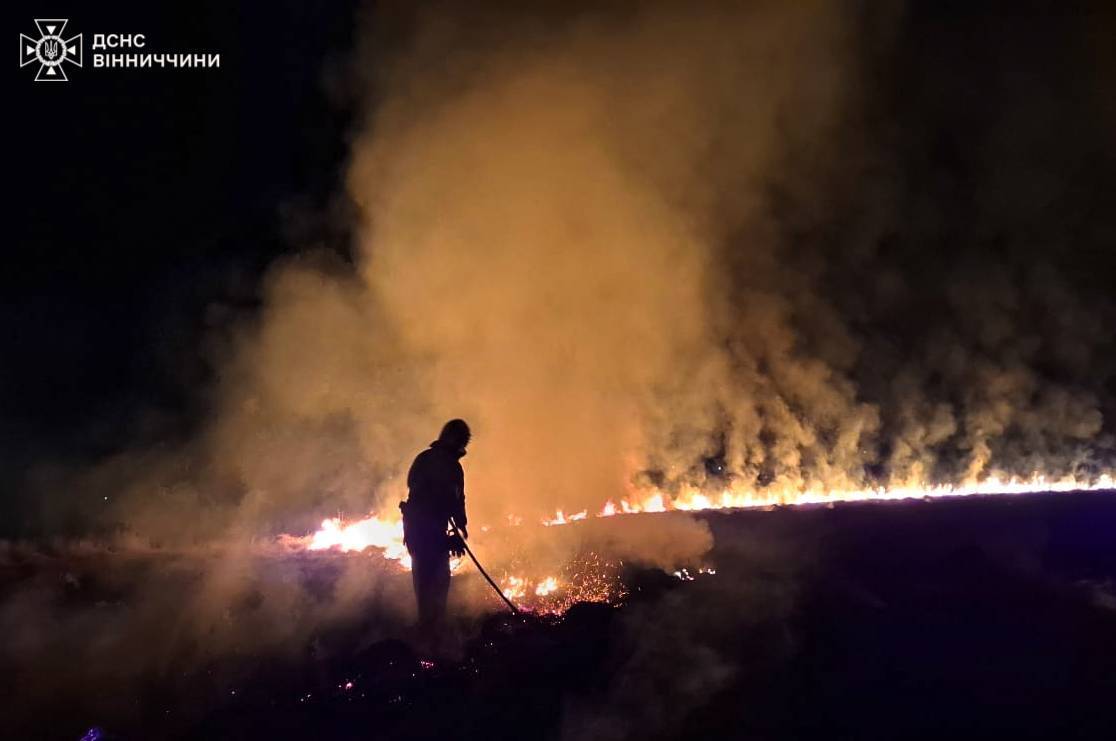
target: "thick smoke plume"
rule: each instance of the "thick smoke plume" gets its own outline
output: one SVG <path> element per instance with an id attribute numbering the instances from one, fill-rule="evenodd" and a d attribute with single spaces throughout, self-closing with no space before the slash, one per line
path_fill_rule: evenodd
<path id="1" fill-rule="evenodd" d="M 907 32 L 919 22 L 918 9 L 754 2 L 731 4 L 499 8 L 442 4 L 425 11 L 389 6 L 365 17 L 353 89 L 368 108 L 356 128 L 346 186 L 357 213 L 353 264 L 313 251 L 273 266 L 264 284 L 265 306 L 255 326 L 243 328 L 224 360 L 210 428 L 188 450 L 130 455 L 106 464 L 79 488 L 113 495 L 113 517 L 144 537 L 172 539 L 309 531 L 323 514 L 391 509 L 401 496 L 404 467 L 449 416 L 465 416 L 476 432 L 467 467 L 471 509 L 479 522 L 595 508 L 638 490 L 709 486 L 786 492 L 959 482 L 994 475 L 1090 475 L 1112 464 L 1114 309 L 1099 277 L 1112 272 L 1102 253 L 1113 232 L 1103 185 L 1112 172 L 1111 107 L 1087 85 L 1067 102 L 1075 126 L 1060 123 L 1053 92 L 1085 68 L 1096 82 L 1107 79 L 1089 50 L 1050 66 L 1009 56 L 1010 21 L 984 39 L 934 37 L 957 58 L 909 55 Z M 972 71 L 973 88 L 995 94 L 959 101 L 955 74 L 980 50 L 1000 63 Z M 1053 46 L 1078 38 L 1070 20 L 1050 26 Z"/>
<path id="2" fill-rule="evenodd" d="M 253 522 L 307 511 L 308 495 L 359 512 L 373 497 L 392 507 L 403 465 L 448 416 L 466 416 L 477 432 L 468 467 L 473 510 L 483 519 L 593 508 L 647 484 L 789 489 L 956 482 L 990 475 L 1089 474 L 1112 445 L 1104 414 L 1111 411 L 1111 302 L 1074 291 L 1056 260 L 1041 258 L 1031 241 L 1062 238 L 1063 216 L 1051 210 L 1037 226 L 1017 223 L 1035 195 L 996 183 L 1012 153 L 962 175 L 922 161 L 904 132 L 876 123 L 881 113 L 924 117 L 916 125 L 932 130 L 941 111 L 916 109 L 873 64 L 873 53 L 902 54 L 896 13 L 848 13 L 828 5 L 749 4 L 527 13 L 520 18 L 451 6 L 412 16 L 410 42 L 364 80 L 373 104 L 354 144 L 347 187 L 360 212 L 356 274 L 299 262 L 273 271 L 263 327 L 239 354 L 213 451 L 248 492 L 238 511 Z M 949 189 L 963 176 L 977 183 L 963 208 L 926 189 Z M 1004 132 L 971 127 L 974 141 L 1043 136 L 1008 123 Z M 928 167 L 930 184 L 906 187 L 903 168 Z M 1034 117 L 1033 103 L 1007 92 L 1006 108 Z"/>
<path id="3" fill-rule="evenodd" d="M 375 103 L 355 141 L 347 188 L 361 213 L 355 274 L 310 259 L 277 266 L 269 280 L 262 326 L 240 348 L 222 389 L 223 411 L 207 444 L 214 472 L 243 488 L 236 519 L 258 529 L 316 509 L 319 503 L 353 512 L 394 504 L 403 467 L 450 415 L 471 421 L 476 435 L 467 464 L 472 509 L 481 520 L 595 508 L 651 481 L 691 484 L 707 459 L 725 455 L 735 474 L 750 475 L 771 459 L 780 477 L 817 478 L 839 485 L 857 473 L 861 437 L 875 431 L 879 415 L 856 399 L 854 385 L 818 360 L 794 356 L 796 339 L 774 285 L 744 286 L 771 268 L 774 234 L 753 234 L 738 256 L 726 241 L 746 227 L 765 227 L 763 195 L 789 135 L 811 142 L 835 125 L 846 93 L 848 25 L 823 7 L 795 9 L 753 4 L 730 10 L 659 7 L 630 11 L 544 13 L 552 23 L 447 8 L 417 19 L 411 43 L 366 81 Z M 770 355 L 766 370 L 742 368 L 739 354 Z M 823 444 L 817 427 L 846 427 Z M 808 403 L 813 421 L 789 408 Z"/>

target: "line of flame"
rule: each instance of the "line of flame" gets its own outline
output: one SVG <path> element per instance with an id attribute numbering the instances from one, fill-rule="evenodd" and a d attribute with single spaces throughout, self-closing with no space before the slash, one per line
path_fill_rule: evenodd
<path id="1" fill-rule="evenodd" d="M 973 496 L 1012 495 L 1034 493 L 1116 490 L 1116 475 L 1105 474 L 1089 480 L 1074 478 L 1049 479 L 1040 475 L 1024 479 L 991 477 L 981 481 L 954 485 L 911 485 L 857 489 L 769 489 L 759 490 L 726 488 L 716 495 L 696 488 L 682 491 L 672 499 L 657 490 L 641 498 L 632 497 L 616 502 L 609 499 L 597 513 L 595 517 L 607 517 L 620 514 L 757 508 L 819 504 L 834 502 L 880 501 Z M 559 509 L 554 516 L 543 521 L 544 526 L 560 525 L 586 517 L 585 510 L 569 516 Z"/>
<path id="2" fill-rule="evenodd" d="M 653 491 L 641 497 L 634 496 L 618 501 L 608 500 L 593 517 L 607 517 L 622 514 L 755 508 L 847 502 L 1000 495 L 1051 492 L 1088 491 L 1116 489 L 1116 475 L 1106 474 L 1088 481 L 1070 478 L 1053 480 L 1038 476 L 1027 479 L 1003 479 L 991 477 L 982 481 L 959 485 L 885 487 L 848 490 L 759 491 L 726 489 L 716 495 L 697 489 L 683 491 L 673 498 L 659 491 Z M 382 549 L 386 558 L 399 561 L 409 568 L 409 557 L 403 543 L 402 522 L 399 516 L 371 516 L 346 523 L 339 517 L 324 519 L 320 529 L 311 535 L 306 547 L 311 550 L 339 549 L 343 551 L 360 551 L 370 547 Z M 590 517 L 586 509 L 568 515 L 561 509 L 552 517 L 540 521 L 545 526 L 562 525 Z M 522 518 L 509 518 L 509 522 L 519 524 Z"/>
<path id="3" fill-rule="evenodd" d="M 671 498 L 657 489 L 642 496 L 634 495 L 618 501 L 608 500 L 593 517 L 609 517 L 623 514 L 761 508 L 846 502 L 899 500 L 973 496 L 1012 495 L 1034 493 L 1107 490 L 1116 489 L 1116 475 L 1106 474 L 1087 481 L 1073 478 L 1053 479 L 1037 476 L 1027 479 L 1004 479 L 995 477 L 960 485 L 908 486 L 839 490 L 749 490 L 728 488 L 716 495 L 697 489 L 686 490 Z M 381 549 L 385 558 L 398 561 L 403 569 L 411 569 L 411 560 L 403 541 L 403 530 L 400 515 L 394 514 L 386 516 L 373 515 L 348 523 L 339 517 L 325 519 L 319 530 L 302 540 L 303 546 L 314 551 L 337 549 L 345 552 L 360 551 L 370 547 Z M 567 585 L 552 575 L 536 581 L 517 576 L 507 576 L 501 585 L 510 599 L 517 602 L 531 593 L 544 598 L 561 591 Z M 547 526 L 563 525 L 590 517 L 588 509 L 569 514 L 559 509 L 553 517 L 542 519 L 541 524 Z M 524 521 L 519 516 L 508 516 L 509 525 L 517 526 Z M 455 571 L 461 564 L 457 562 L 452 565 Z"/>

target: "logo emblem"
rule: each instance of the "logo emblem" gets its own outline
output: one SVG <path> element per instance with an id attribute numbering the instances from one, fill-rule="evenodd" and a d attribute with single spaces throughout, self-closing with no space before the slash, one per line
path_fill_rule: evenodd
<path id="1" fill-rule="evenodd" d="M 64 63 L 68 62 L 74 64 L 78 67 L 82 67 L 82 34 L 77 34 L 67 39 L 63 35 L 68 19 L 34 19 L 40 36 L 37 40 L 20 33 L 20 68 L 36 62 L 40 65 L 35 81 L 64 81 L 68 79 L 64 70 Z"/>

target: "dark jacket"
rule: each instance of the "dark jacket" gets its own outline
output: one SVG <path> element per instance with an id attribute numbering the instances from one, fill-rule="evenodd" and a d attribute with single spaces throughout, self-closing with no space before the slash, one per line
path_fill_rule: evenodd
<path id="1" fill-rule="evenodd" d="M 436 440 L 415 458 L 409 471 L 407 480 L 409 492 L 408 501 L 403 505 L 405 536 L 406 543 L 412 552 L 418 549 L 441 549 L 446 543 L 445 533 L 451 517 L 460 528 L 468 525 L 465 510 L 464 477 L 460 459 L 464 453 Z"/>

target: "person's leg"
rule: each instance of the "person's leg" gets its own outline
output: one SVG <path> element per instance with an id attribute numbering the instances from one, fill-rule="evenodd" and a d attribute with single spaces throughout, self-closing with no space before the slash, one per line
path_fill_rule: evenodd
<path id="1" fill-rule="evenodd" d="M 412 581 L 416 599 L 419 627 L 428 627 L 432 621 L 434 604 L 432 598 L 433 591 L 432 586 L 431 559 L 429 554 L 419 551 L 412 554 Z"/>
<path id="2" fill-rule="evenodd" d="M 431 558 L 430 575 L 430 610 L 435 624 L 440 625 L 445 619 L 450 579 L 449 553 L 439 553 L 436 557 Z"/>

